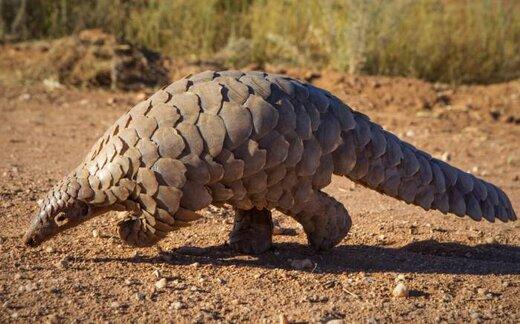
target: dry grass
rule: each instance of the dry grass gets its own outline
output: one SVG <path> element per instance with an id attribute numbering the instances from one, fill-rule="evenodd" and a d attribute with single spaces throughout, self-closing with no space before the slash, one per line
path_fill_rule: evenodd
<path id="1" fill-rule="evenodd" d="M 147 0 L 125 1 L 121 0 L 69 1 L 34 0 L 27 6 L 25 19 L 18 17 L 17 10 L 20 1 L 0 4 L 0 35 L 22 38 L 56 37 L 91 27 L 100 27 L 135 44 L 149 47 L 175 57 L 191 59 L 221 58 L 228 66 L 239 66 L 250 63 L 267 63 L 333 69 L 358 73 L 413 76 L 429 80 L 459 83 L 484 83 L 515 79 L 520 75 L 520 2 L 509 0 L 401 0 L 376 1 L 354 0 L 236 0 Z"/>

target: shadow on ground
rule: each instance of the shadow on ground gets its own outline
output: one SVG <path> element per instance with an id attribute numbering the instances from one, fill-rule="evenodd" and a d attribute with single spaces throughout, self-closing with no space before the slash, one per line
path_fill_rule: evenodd
<path id="1" fill-rule="evenodd" d="M 445 243 L 431 240 L 417 242 L 398 248 L 378 246 L 356 245 L 345 245 L 339 246 L 326 253 L 315 253 L 308 247 L 293 243 L 276 244 L 272 251 L 253 257 L 236 254 L 225 245 L 207 247 L 203 248 L 189 246 L 179 248 L 169 252 L 162 252 L 154 257 L 139 256 L 128 258 L 96 258 L 88 261 L 100 263 L 117 262 L 186 265 L 197 262 L 202 265 L 207 264 L 218 266 L 256 267 L 270 269 L 292 269 L 289 260 L 296 259 L 309 258 L 318 265 L 313 271 L 318 273 L 381 272 L 394 272 L 436 274 L 464 274 L 481 275 L 492 274 L 497 275 L 520 274 L 520 247 L 498 244 L 486 244 L 474 246 L 470 246 L 457 243 Z"/>

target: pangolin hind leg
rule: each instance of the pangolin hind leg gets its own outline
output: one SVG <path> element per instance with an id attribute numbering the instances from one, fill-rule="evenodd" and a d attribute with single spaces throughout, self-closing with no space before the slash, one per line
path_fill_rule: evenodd
<path id="1" fill-rule="evenodd" d="M 267 209 L 260 210 L 255 208 L 248 210 L 243 210 L 235 208 L 235 216 L 233 228 L 229 236 L 229 243 L 232 248 L 238 252 L 248 254 L 260 254 L 270 249 L 272 245 L 272 235 L 273 227 L 271 211 Z"/>
<path id="2" fill-rule="evenodd" d="M 352 224 L 351 219 L 345 207 L 335 199 L 322 191 L 315 191 L 312 196 L 303 206 L 299 207 L 299 211 L 289 213 L 292 217 L 302 225 L 307 236 L 308 242 L 315 250 L 319 251 L 331 249 L 341 241 L 347 234 Z"/>

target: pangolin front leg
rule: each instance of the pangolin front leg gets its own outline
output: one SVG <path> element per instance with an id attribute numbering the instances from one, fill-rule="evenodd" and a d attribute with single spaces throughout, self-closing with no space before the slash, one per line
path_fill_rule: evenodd
<path id="1" fill-rule="evenodd" d="M 201 218 L 201 215 L 193 211 L 179 207 L 173 217 L 167 210 L 159 208 L 155 208 L 152 213 L 146 209 L 144 205 L 135 202 L 131 200 L 124 201 L 124 215 L 118 223 L 118 232 L 121 239 L 130 246 L 144 247 L 152 246 L 161 240 L 170 232 L 181 227 L 189 226 L 189 223 Z"/>
<path id="2" fill-rule="evenodd" d="M 255 208 L 248 210 L 243 210 L 235 208 L 235 216 L 233 228 L 229 236 L 229 243 L 232 248 L 238 252 L 249 254 L 258 254 L 266 251 L 270 249 L 272 245 L 272 235 L 273 227 L 271 211 L 267 209 L 262 209 L 260 210 Z"/>
<path id="3" fill-rule="evenodd" d="M 163 217 L 159 220 L 148 211 L 140 206 L 140 205 L 128 199 L 125 203 L 125 210 L 122 218 L 118 223 L 118 232 L 121 239 L 130 246 L 143 247 L 151 246 L 153 245 L 166 236 L 166 234 L 174 229 L 174 219 L 168 213 L 168 217 Z"/>

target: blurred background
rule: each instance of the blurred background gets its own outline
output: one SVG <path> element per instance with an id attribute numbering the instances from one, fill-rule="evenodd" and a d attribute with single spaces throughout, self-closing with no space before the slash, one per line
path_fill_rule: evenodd
<path id="1" fill-rule="evenodd" d="M 490 83 L 516 79 L 520 73 L 520 0 L 400 0 L 378 1 L 350 0 L 307 0 L 293 1 L 271 0 L 132 0 L 82 0 L 0 0 L 0 42 L 11 43 L 35 40 L 62 40 L 30 45 L 37 63 L 15 61 L 15 66 L 24 66 L 24 71 L 18 73 L 23 80 L 42 79 L 54 75 L 62 82 L 107 84 L 109 75 L 91 77 L 98 81 L 75 80 L 70 71 L 62 71 L 74 65 L 82 79 L 109 64 L 113 64 L 112 60 L 101 62 L 118 51 L 126 52 L 130 49 L 120 44 L 137 48 L 148 60 L 155 61 L 152 51 L 176 62 L 207 63 L 222 68 L 265 68 L 270 65 L 320 70 L 327 69 L 354 74 L 405 76 L 456 84 L 467 83 Z M 0 69 L 12 71 L 14 53 L 4 50 L 0 57 Z M 91 60 L 78 67 L 74 62 L 89 55 L 98 57 L 95 62 Z M 100 30 L 84 34 L 77 40 L 82 31 L 95 28 Z M 85 44 L 98 47 L 93 52 L 85 48 Z M 13 74 L 9 73 L 8 79 L 13 80 Z"/>

